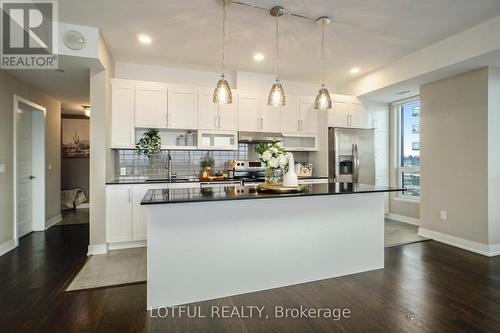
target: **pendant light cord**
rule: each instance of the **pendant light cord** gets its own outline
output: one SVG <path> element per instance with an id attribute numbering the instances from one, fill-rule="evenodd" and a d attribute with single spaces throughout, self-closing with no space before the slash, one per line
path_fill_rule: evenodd
<path id="1" fill-rule="evenodd" d="M 279 31 L 279 18 L 277 15 L 276 20 L 276 65 L 275 63 L 276 71 L 276 77 L 277 81 L 279 78 L 279 74 L 278 76 L 279 70 Z"/>
<path id="2" fill-rule="evenodd" d="M 222 75 L 224 75 L 225 65 L 225 39 L 226 31 L 225 27 L 226 23 L 226 4 L 224 0 L 223 2 L 223 20 L 222 39 Z"/>
<path id="3" fill-rule="evenodd" d="M 323 20 L 322 25 L 322 84 L 324 87 L 325 83 L 325 54 L 324 49 L 325 45 L 325 23 Z"/>

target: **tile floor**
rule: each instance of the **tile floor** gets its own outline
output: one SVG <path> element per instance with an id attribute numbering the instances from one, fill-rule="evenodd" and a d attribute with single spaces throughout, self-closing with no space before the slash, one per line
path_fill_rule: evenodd
<path id="1" fill-rule="evenodd" d="M 394 220 L 386 219 L 385 222 L 385 247 L 389 247 L 394 246 L 426 240 L 427 239 L 418 235 L 418 227 L 413 225 L 408 224 L 395 221 Z"/>
<path id="2" fill-rule="evenodd" d="M 94 288 L 138 282 L 146 281 L 146 248 L 131 249 L 111 251 L 104 255 L 99 255 L 91 256 L 85 265 L 67 289 L 67 291 Z"/>
<path id="3" fill-rule="evenodd" d="M 102 287 L 146 281 L 147 274 L 146 273 L 146 248 L 131 249 L 111 251 L 105 255 L 97 255 L 91 257 L 67 289 L 67 291 Z M 425 238 L 418 236 L 417 231 L 418 227 L 390 220 L 386 220 L 385 227 L 385 247 L 389 247 L 426 240 Z"/>

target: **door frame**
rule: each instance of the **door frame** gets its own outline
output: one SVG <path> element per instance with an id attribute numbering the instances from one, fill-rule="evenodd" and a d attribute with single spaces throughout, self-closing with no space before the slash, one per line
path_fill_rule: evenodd
<path id="1" fill-rule="evenodd" d="M 41 112 L 41 114 L 33 114 L 32 131 L 33 148 L 32 151 L 33 170 L 34 174 L 39 175 L 33 180 L 32 201 L 32 207 L 33 211 L 32 218 L 32 231 L 43 231 L 46 229 L 45 224 L 45 132 L 46 108 L 20 96 L 14 94 L 13 99 L 13 186 L 13 238 L 17 246 L 18 242 L 17 227 L 17 111 L 21 103 L 33 108 L 28 112 Z"/>

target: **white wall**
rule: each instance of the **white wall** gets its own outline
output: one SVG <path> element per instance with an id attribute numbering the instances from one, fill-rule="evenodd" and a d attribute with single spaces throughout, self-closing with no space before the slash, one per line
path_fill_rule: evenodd
<path id="1" fill-rule="evenodd" d="M 90 164 L 90 194 L 92 201 L 90 208 L 90 235 L 89 254 L 98 254 L 106 251 L 106 205 L 105 184 L 107 179 L 112 177 L 113 173 L 113 163 L 112 152 L 110 148 L 110 123 L 111 101 L 111 79 L 114 75 L 114 61 L 101 37 L 99 48 L 99 58 L 103 68 L 92 69 L 90 79 L 90 98 L 92 113 L 90 120 L 90 149 L 91 153 Z"/>
<path id="2" fill-rule="evenodd" d="M 259 91 L 268 92 L 271 88 L 275 81 L 275 75 L 242 71 L 237 71 L 236 76 L 236 85 L 239 90 Z M 304 96 L 316 96 L 319 90 L 321 83 L 316 84 L 297 82 L 294 81 L 280 80 L 284 89 L 286 94 Z M 333 87 L 329 87 L 329 92 L 334 92 Z"/>
<path id="3" fill-rule="evenodd" d="M 215 89 L 216 84 L 220 78 L 221 73 L 205 71 L 194 70 L 156 66 L 119 62 L 115 62 L 115 78 L 132 80 L 149 81 L 173 83 L 179 84 L 194 85 L 212 87 Z M 232 88 L 236 87 L 234 75 L 230 73 L 225 73 L 226 77 Z"/>
<path id="4" fill-rule="evenodd" d="M 488 77 L 489 73 L 488 68 L 484 68 L 421 86 L 421 228 L 481 244 L 489 244 L 488 214 L 489 194 L 488 188 L 499 184 L 489 184 L 488 167 L 489 152 L 488 139 L 489 126 L 494 126 L 493 131 L 500 132 L 500 123 L 489 124 L 488 117 Z M 447 211 L 447 221 L 440 220 L 440 210 Z M 498 206 L 499 200 L 494 204 Z"/>
<path id="5" fill-rule="evenodd" d="M 488 118 L 488 185 L 489 183 L 488 192 L 489 238 L 489 245 L 500 244 L 500 68 L 490 68 L 489 71 L 488 105 L 489 103 Z"/>

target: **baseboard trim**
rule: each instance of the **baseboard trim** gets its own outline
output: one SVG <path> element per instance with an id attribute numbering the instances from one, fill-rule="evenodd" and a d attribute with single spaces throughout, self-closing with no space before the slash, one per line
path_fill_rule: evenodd
<path id="1" fill-rule="evenodd" d="M 143 240 L 145 241 L 132 241 L 126 242 L 112 243 L 108 243 L 108 250 L 117 250 L 133 248 L 146 247 L 147 245 L 147 241 Z"/>
<path id="2" fill-rule="evenodd" d="M 89 244 L 88 247 L 88 251 L 87 255 L 89 256 L 94 255 L 98 255 L 107 254 L 107 244 Z"/>
<path id="3" fill-rule="evenodd" d="M 63 215 L 59 214 L 46 221 L 45 226 L 46 224 L 45 230 L 47 230 L 59 222 L 62 221 L 62 216 Z"/>
<path id="4" fill-rule="evenodd" d="M 419 228 L 418 233 L 420 236 L 433 239 L 434 240 L 445 244 L 453 246 L 488 257 L 491 257 L 500 255 L 500 244 L 488 245 L 449 235 L 442 233 L 423 228 Z"/>
<path id="5" fill-rule="evenodd" d="M 389 213 L 385 215 L 386 218 L 400 222 L 418 226 L 420 226 L 420 219 L 418 219 L 401 215 L 392 213 Z"/>
<path id="6" fill-rule="evenodd" d="M 0 245 L 0 256 L 2 256 L 7 253 L 11 251 L 17 247 L 18 245 L 18 241 L 14 239 L 12 239 L 8 241 L 1 244 Z"/>

